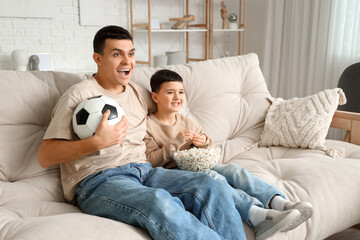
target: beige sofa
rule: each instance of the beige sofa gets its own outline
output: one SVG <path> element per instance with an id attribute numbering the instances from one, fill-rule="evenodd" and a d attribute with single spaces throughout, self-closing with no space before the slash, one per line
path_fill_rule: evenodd
<path id="1" fill-rule="evenodd" d="M 345 148 L 345 159 L 330 158 L 324 151 L 318 150 L 278 147 L 256 147 L 255 143 L 260 140 L 269 103 L 267 99 L 269 93 L 255 53 L 242 56 L 212 60 L 184 65 L 168 66 L 183 75 L 187 101 L 184 112 L 201 124 L 204 129 L 223 149 L 222 162 L 239 164 L 266 182 L 275 186 L 281 190 L 293 201 L 310 201 L 315 209 L 312 218 L 292 231 L 277 234 L 270 239 L 288 239 L 295 240 L 308 239 L 319 240 L 360 223 L 360 176 L 360 147 L 352 144 L 339 141 L 326 141 L 326 145 Z M 83 214 L 76 206 L 66 203 L 63 196 L 58 167 L 42 169 L 37 162 L 37 151 L 50 120 L 51 111 L 61 94 L 71 85 L 85 78 L 85 76 L 56 72 L 30 72 L 0 71 L 1 112 L 0 127 L 0 240 L 16 240 L 95 239 L 151 239 L 145 231 L 119 222 Z M 332 124 L 352 131 L 351 139 L 356 142 L 360 117 L 345 113 L 335 113 L 340 118 Z M 132 79 L 149 89 L 149 79 L 155 68 L 137 68 Z M 245 226 L 248 239 L 255 239 L 252 229 Z"/>

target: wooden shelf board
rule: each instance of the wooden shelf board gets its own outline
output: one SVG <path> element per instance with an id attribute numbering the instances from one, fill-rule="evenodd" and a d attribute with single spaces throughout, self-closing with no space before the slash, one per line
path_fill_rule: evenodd
<path id="1" fill-rule="evenodd" d="M 189 32 L 205 32 L 208 30 L 206 29 L 152 29 L 151 32 L 156 33 L 161 33 L 159 32 L 168 33 L 172 33 Z M 142 29 L 134 29 L 134 32 L 148 32 L 148 30 Z"/>
<path id="2" fill-rule="evenodd" d="M 213 29 L 214 32 L 240 32 L 244 31 L 244 29 Z"/>

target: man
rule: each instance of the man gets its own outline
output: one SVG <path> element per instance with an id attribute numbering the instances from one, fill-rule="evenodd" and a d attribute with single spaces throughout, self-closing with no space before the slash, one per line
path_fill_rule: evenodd
<path id="1" fill-rule="evenodd" d="M 69 201 L 76 197 L 82 210 L 87 213 L 120 221 L 147 229 L 154 239 L 246 239 L 242 224 L 241 218 L 236 209 L 231 193 L 227 184 L 221 181 L 216 181 L 205 174 L 159 168 L 152 168 L 146 159 L 144 138 L 146 133 L 146 125 L 145 121 L 148 107 L 145 98 L 147 92 L 129 80 L 135 65 L 135 50 L 132 37 L 127 30 L 117 26 L 107 26 L 98 31 L 94 39 L 94 51 L 93 58 L 98 67 L 98 71 L 91 79 L 78 83 L 65 92 L 53 110 L 52 119 L 40 148 L 38 158 L 40 164 L 43 168 L 60 163 L 62 184 L 65 196 Z M 106 95 L 113 98 L 121 104 L 126 114 L 119 123 L 113 126 L 106 124 L 110 111 L 105 112 L 94 136 L 80 141 L 75 135 L 71 126 L 71 120 L 73 111 L 82 100 L 97 95 Z"/>

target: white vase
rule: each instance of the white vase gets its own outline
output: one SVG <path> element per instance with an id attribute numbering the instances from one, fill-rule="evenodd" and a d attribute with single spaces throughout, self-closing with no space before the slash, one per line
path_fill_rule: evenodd
<path id="1" fill-rule="evenodd" d="M 167 65 L 168 57 L 169 56 L 160 55 L 158 56 L 154 56 L 154 67 L 158 67 L 165 66 Z"/>
<path id="2" fill-rule="evenodd" d="M 21 71 L 25 71 L 27 70 L 28 58 L 26 51 L 22 50 L 13 50 L 11 54 L 12 61 L 14 68 L 14 70 Z"/>
<path id="3" fill-rule="evenodd" d="M 230 23 L 229 24 L 229 29 L 237 29 L 237 23 L 232 22 Z"/>
<path id="4" fill-rule="evenodd" d="M 173 52 L 166 52 L 166 54 L 168 57 L 168 65 L 169 65 L 186 64 L 186 53 L 183 51 L 175 51 Z"/>

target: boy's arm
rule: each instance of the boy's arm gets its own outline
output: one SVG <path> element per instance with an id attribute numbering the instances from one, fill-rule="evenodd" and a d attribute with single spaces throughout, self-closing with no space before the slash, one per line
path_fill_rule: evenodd
<path id="1" fill-rule="evenodd" d="M 214 144 L 212 139 L 204 133 L 200 132 L 200 134 L 194 134 L 193 140 L 192 141 L 195 146 L 202 148 L 210 147 Z"/>
<path id="2" fill-rule="evenodd" d="M 194 132 L 194 134 L 193 141 L 200 141 L 201 136 L 205 136 L 206 138 L 205 143 L 202 143 L 204 144 L 198 146 L 193 142 L 195 146 L 202 148 L 210 147 L 214 145 L 214 143 L 212 139 L 208 135 L 204 133 L 202 128 L 200 127 L 202 126 L 197 125 L 192 119 L 188 118 L 187 118 L 189 129 Z"/>
<path id="3" fill-rule="evenodd" d="M 179 117 L 183 122 L 184 128 L 192 132 L 193 133 L 192 142 L 195 146 L 202 148 L 210 147 L 214 145 L 213 140 L 208 135 L 204 133 L 202 127 L 189 117 L 181 115 L 178 115 Z M 204 136 L 205 138 L 205 143 L 204 140 Z"/>
<path id="4" fill-rule="evenodd" d="M 172 152 L 177 150 L 187 142 L 181 138 L 179 134 L 174 141 L 168 142 L 166 143 L 161 147 L 155 142 L 151 135 L 147 134 L 147 135 L 144 140 L 146 144 L 146 152 L 147 160 L 151 163 L 153 167 L 158 167 L 163 166 L 172 161 L 173 161 L 172 156 Z"/>
<path id="5" fill-rule="evenodd" d="M 201 134 L 205 135 L 206 139 L 205 143 L 202 147 L 206 148 L 204 147 L 210 147 L 214 145 L 214 143 L 211 137 L 210 138 L 207 134 L 203 133 Z"/>
<path id="6" fill-rule="evenodd" d="M 108 125 L 107 120 L 111 112 L 108 109 L 103 115 L 98 127 L 94 136 L 83 140 L 74 141 L 70 141 L 62 139 L 51 139 L 43 140 L 38 153 L 38 158 L 39 164 L 43 167 L 47 167 L 58 164 L 69 162 L 90 154 L 101 149 L 112 146 L 121 142 L 125 137 L 127 132 L 128 126 L 127 118 L 123 116 L 120 122 L 114 125 Z"/>

